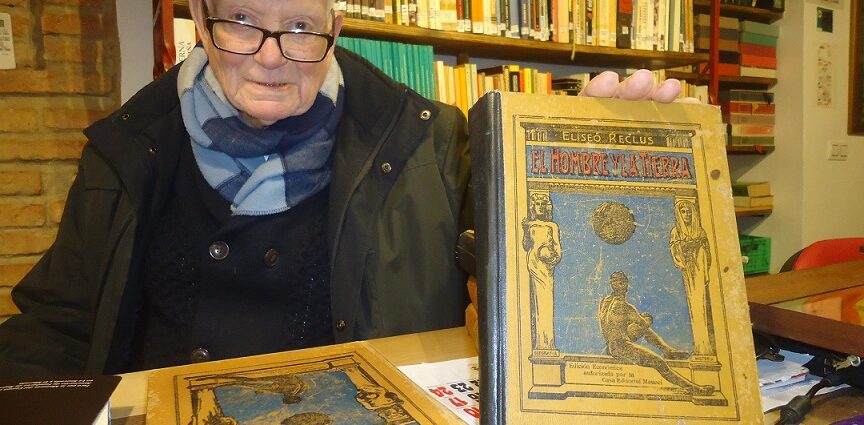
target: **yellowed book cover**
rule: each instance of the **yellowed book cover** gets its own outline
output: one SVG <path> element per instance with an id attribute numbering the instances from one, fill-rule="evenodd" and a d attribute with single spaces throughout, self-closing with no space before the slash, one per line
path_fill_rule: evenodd
<path id="1" fill-rule="evenodd" d="M 717 106 L 494 92 L 482 97 L 469 114 L 472 156 L 472 177 L 476 195 L 476 237 L 483 424 L 721 424 L 762 423 L 759 389 L 725 148 L 725 129 Z"/>
<path id="2" fill-rule="evenodd" d="M 167 368 L 154 371 L 149 380 L 146 424 L 150 425 L 261 424 L 443 424 L 458 423 L 459 419 L 430 397 L 363 341 L 323 347 Z"/>

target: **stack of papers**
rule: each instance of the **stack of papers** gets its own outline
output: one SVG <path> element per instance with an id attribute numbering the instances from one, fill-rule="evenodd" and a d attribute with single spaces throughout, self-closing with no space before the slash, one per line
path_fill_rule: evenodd
<path id="1" fill-rule="evenodd" d="M 809 361 L 813 357 L 808 355 L 796 353 L 789 353 L 785 355 L 785 360 L 780 362 L 771 361 L 766 359 L 758 359 L 757 366 L 760 386 L 760 390 L 764 391 L 799 382 L 804 380 L 807 376 L 809 372 L 803 365 Z"/>
<path id="2" fill-rule="evenodd" d="M 784 356 L 785 360 L 781 362 L 773 362 L 769 360 L 761 359 L 757 361 L 757 365 L 760 381 L 763 411 L 768 411 L 784 405 L 796 396 L 806 394 L 809 389 L 820 381 L 821 377 L 809 374 L 808 370 L 803 366 L 814 357 L 810 355 L 781 350 L 780 354 Z M 820 390 L 817 394 L 823 394 L 847 387 L 849 385 L 841 385 Z"/>
<path id="3" fill-rule="evenodd" d="M 478 424 L 479 412 L 478 402 L 480 390 L 479 386 L 477 357 L 449 361 L 405 366 L 398 368 L 418 385 L 422 387 L 434 398 L 454 412 L 468 424 Z M 763 410 L 766 412 L 786 404 L 797 395 L 804 395 L 810 388 L 821 380 L 820 376 L 811 375 L 804 365 L 812 359 L 811 355 L 781 350 L 780 353 L 786 358 L 781 363 L 763 359 L 757 361 Z M 820 390 L 817 394 L 822 394 L 848 387 L 847 384 Z"/>
<path id="4" fill-rule="evenodd" d="M 424 363 L 399 367 L 400 370 L 419 386 L 425 389 L 429 395 L 455 413 L 466 423 L 470 425 L 478 424 L 480 415 L 479 404 L 479 369 L 477 356 L 462 359 L 433 363 Z"/>

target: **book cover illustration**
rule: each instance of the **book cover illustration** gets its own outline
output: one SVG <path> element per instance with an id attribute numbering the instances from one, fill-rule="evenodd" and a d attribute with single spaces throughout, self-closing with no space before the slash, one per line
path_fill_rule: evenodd
<path id="1" fill-rule="evenodd" d="M 484 423 L 512 423 L 555 416 L 559 423 L 664 423 L 761 423 L 762 417 L 743 279 L 719 109 L 704 105 L 661 104 L 604 99 L 528 96 L 494 92 L 471 111 L 472 157 L 479 201 L 478 240 L 480 258 L 489 259 L 480 274 L 481 301 L 481 365 L 489 365 L 481 376 L 485 399 L 487 380 L 492 395 L 481 411 L 494 413 Z"/>
<path id="2" fill-rule="evenodd" d="M 168 368 L 155 371 L 149 380 L 147 423 L 192 425 L 277 424 L 421 424 L 454 423 L 459 418 L 437 404 L 376 352 L 363 342 L 324 347 Z"/>

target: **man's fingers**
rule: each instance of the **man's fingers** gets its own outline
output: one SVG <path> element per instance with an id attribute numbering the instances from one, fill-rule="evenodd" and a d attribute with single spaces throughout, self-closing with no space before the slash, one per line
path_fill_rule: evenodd
<path id="1" fill-rule="evenodd" d="M 619 75 L 611 71 L 605 71 L 590 80 L 583 89 L 580 95 L 595 97 L 618 98 L 629 100 L 652 100 L 663 103 L 674 102 L 681 92 L 681 83 L 675 79 L 668 79 L 655 86 L 654 77 L 651 71 L 640 69 L 619 83 Z"/>
<path id="2" fill-rule="evenodd" d="M 590 80 L 585 86 L 579 95 L 594 97 L 615 97 L 617 93 L 619 84 L 619 78 L 617 74 L 611 71 L 605 71 Z"/>
<path id="3" fill-rule="evenodd" d="M 631 100 L 636 100 L 651 99 L 654 89 L 654 81 L 652 73 L 648 70 L 640 69 L 619 83 L 618 92 L 618 97 L 622 99 Z"/>
<path id="4" fill-rule="evenodd" d="M 669 103 L 674 101 L 679 95 L 681 91 L 681 85 L 679 81 L 675 79 L 667 79 L 655 89 L 652 95 L 652 100 L 663 103 Z"/>

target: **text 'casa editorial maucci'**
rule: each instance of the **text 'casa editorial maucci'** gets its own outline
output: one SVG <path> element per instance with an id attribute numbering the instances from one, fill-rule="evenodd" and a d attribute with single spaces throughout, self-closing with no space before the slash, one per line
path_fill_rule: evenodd
<path id="1" fill-rule="evenodd" d="M 493 92 L 481 98 L 469 113 L 473 183 L 477 196 L 476 222 L 480 320 L 481 418 L 484 424 L 527 423 L 578 424 L 706 424 L 763 423 L 758 382 L 725 147 L 725 130 L 717 106 Z"/>

